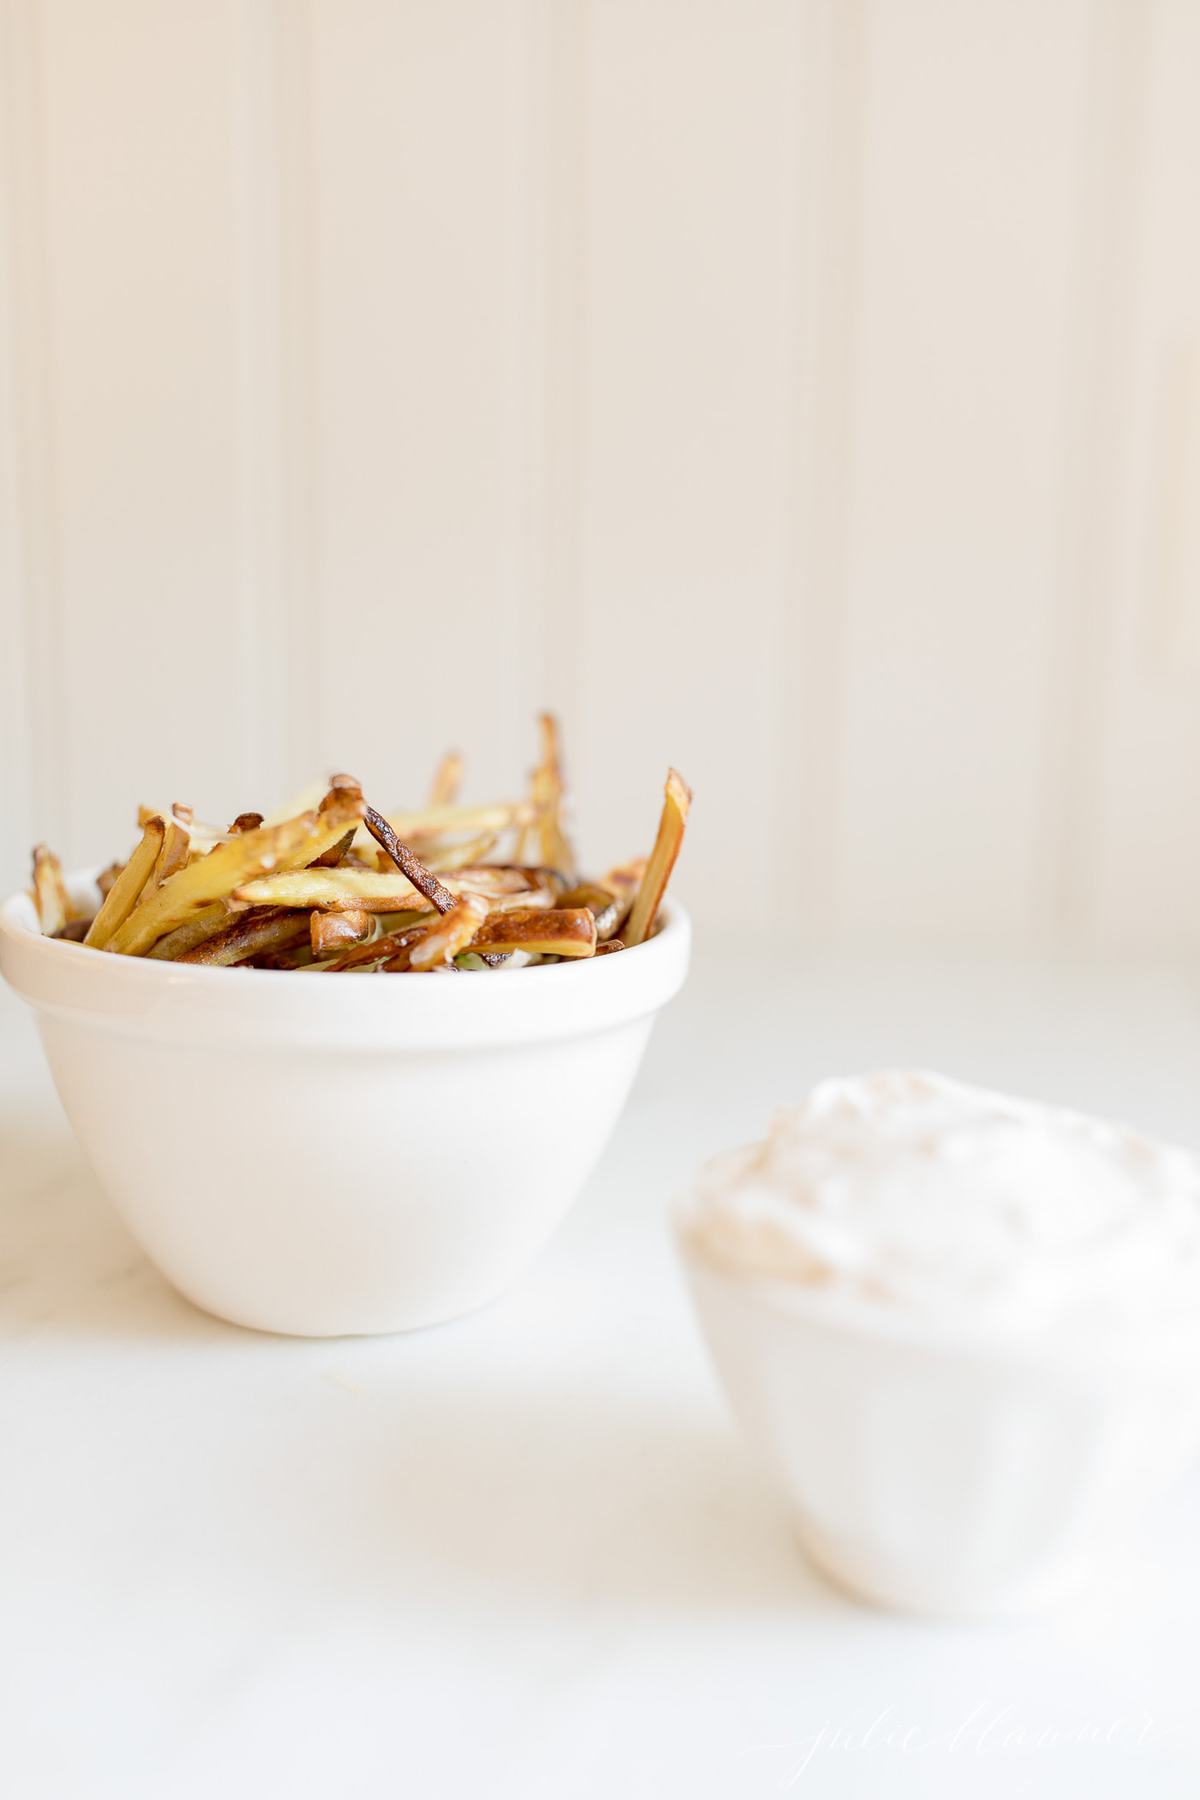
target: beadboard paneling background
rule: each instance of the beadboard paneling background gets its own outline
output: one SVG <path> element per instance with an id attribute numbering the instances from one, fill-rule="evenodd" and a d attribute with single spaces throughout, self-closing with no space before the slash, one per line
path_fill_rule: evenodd
<path id="1" fill-rule="evenodd" d="M 533 755 L 532 711 L 546 699 L 563 712 L 585 842 L 599 859 L 641 847 L 651 835 L 664 764 L 676 760 L 698 792 L 683 889 L 715 919 L 739 905 L 738 855 L 799 930 L 1014 943 L 1040 939 L 1165 949 L 1200 939 L 1200 7 L 1183 0 L 111 0 L 0 0 L 0 535 L 4 886 L 18 883 L 35 834 L 88 861 L 127 842 L 137 800 L 189 799 L 205 817 L 263 806 L 329 766 L 350 766 L 389 804 L 418 796 L 444 743 L 465 749 L 477 794 L 511 788 Z"/>

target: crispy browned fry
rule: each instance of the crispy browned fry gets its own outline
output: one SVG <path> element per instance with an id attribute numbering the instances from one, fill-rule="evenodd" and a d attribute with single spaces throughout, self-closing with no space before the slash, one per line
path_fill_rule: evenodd
<path id="1" fill-rule="evenodd" d="M 415 970 L 426 970 L 449 963 L 454 956 L 467 949 L 488 916 L 488 901 L 479 895 L 465 892 L 411 951 L 411 967 Z"/>
<path id="2" fill-rule="evenodd" d="M 428 923 L 413 926 L 401 931 L 387 934 L 369 944 L 359 946 L 346 952 L 341 956 L 314 966 L 330 972 L 364 971 L 382 962 L 392 963 L 402 958 L 407 967 L 407 957 L 441 916 L 435 913 Z"/>
<path id="3" fill-rule="evenodd" d="M 581 884 L 563 893 L 557 903 L 564 907 L 586 907 L 595 916 L 598 939 L 602 942 L 613 937 L 625 909 L 619 897 L 609 890 L 594 884 Z"/>
<path id="4" fill-rule="evenodd" d="M 107 894 L 85 938 L 85 943 L 96 949 L 108 948 L 117 932 L 124 926 L 136 907 L 144 891 L 154 889 L 154 871 L 164 847 L 167 828 L 162 818 L 155 814 L 145 823 L 142 838 Z"/>
<path id="5" fill-rule="evenodd" d="M 67 921 L 58 931 L 53 934 L 54 939 L 82 943 L 91 923 L 90 918 L 80 918 Z"/>
<path id="6" fill-rule="evenodd" d="M 692 792 L 674 768 L 668 770 L 664 801 L 657 837 L 627 921 L 622 930 L 622 940 L 628 948 L 643 942 L 653 930 L 659 908 L 683 840 Z"/>
<path id="7" fill-rule="evenodd" d="M 644 856 L 639 856 L 613 867 L 601 878 L 600 885 L 619 895 L 625 894 L 634 895 L 640 885 L 649 859 Z"/>
<path id="8" fill-rule="evenodd" d="M 349 798 L 361 800 L 363 796 L 362 784 L 352 775 L 340 773 L 331 776 L 329 790 L 320 803 L 319 809 L 320 813 L 326 813 L 342 799 Z"/>
<path id="9" fill-rule="evenodd" d="M 539 853 L 544 864 L 570 875 L 575 869 L 575 856 L 563 826 L 564 783 L 558 721 L 551 712 L 543 712 L 539 717 L 542 752 L 541 760 L 532 777 L 532 793 L 537 816 Z"/>
<path id="10" fill-rule="evenodd" d="M 229 835 L 238 835 L 261 827 L 264 821 L 264 816 L 259 812 L 248 811 L 239 814 L 229 826 Z"/>
<path id="11" fill-rule="evenodd" d="M 149 958 L 157 960 L 174 960 L 218 933 L 229 923 L 230 914 L 223 902 L 216 902 L 200 911 L 156 942 L 146 954 Z"/>
<path id="12" fill-rule="evenodd" d="M 439 912 L 446 913 L 455 905 L 455 897 L 420 860 L 410 846 L 400 840 L 389 821 L 372 808 L 366 807 L 364 818 L 367 828 L 406 878 Z"/>
<path id="13" fill-rule="evenodd" d="M 101 900 L 105 898 L 124 865 L 118 861 L 111 864 L 96 877 L 96 884 Z"/>
<path id="14" fill-rule="evenodd" d="M 352 846 L 356 832 L 356 827 L 351 827 L 335 844 L 314 860 L 310 867 L 319 868 L 327 867 L 331 868 L 340 865 Z"/>
<path id="15" fill-rule="evenodd" d="M 190 846 L 190 827 L 192 820 L 192 807 L 175 802 L 172 809 L 172 817 L 167 821 L 163 842 L 154 869 L 152 879 L 154 885 L 158 885 L 186 863 Z"/>
<path id="16" fill-rule="evenodd" d="M 313 911 L 309 917 L 310 942 L 313 955 L 317 957 L 373 937 L 378 933 L 378 916 L 361 909 L 339 911 Z"/>
<path id="17" fill-rule="evenodd" d="M 595 955 L 598 957 L 625 950 L 625 946 L 622 940 L 614 938 L 597 945 Z"/>
<path id="18" fill-rule="evenodd" d="M 107 945 L 113 951 L 125 954 L 145 954 L 157 940 L 230 891 L 234 886 L 298 857 L 303 860 L 325 848 L 346 828 L 342 820 L 332 832 L 327 818 L 318 830 L 317 814 L 309 812 L 272 827 L 264 826 L 238 835 L 216 846 L 209 854 L 179 870 L 151 894 L 143 898 Z"/>
<path id="19" fill-rule="evenodd" d="M 491 912 L 469 945 L 474 952 L 511 953 L 516 951 L 576 958 L 592 956 L 596 948 L 596 930 L 593 915 L 585 908 Z"/>
<path id="20" fill-rule="evenodd" d="M 493 911 L 513 906 L 528 908 L 556 906 L 563 886 L 554 871 L 531 867 L 497 865 L 465 866 L 446 876 L 446 885 L 454 892 L 475 891 L 488 897 Z"/>
<path id="21" fill-rule="evenodd" d="M 67 922 L 71 910 L 59 858 L 42 843 L 33 849 L 33 877 L 32 892 L 40 928 L 44 935 L 55 936 Z"/>
<path id="22" fill-rule="evenodd" d="M 174 959 L 179 963 L 230 966 L 267 951 L 280 949 L 306 938 L 308 934 L 308 921 L 306 915 L 265 911 L 261 914 L 253 912 L 236 917 L 221 931 Z"/>
<path id="23" fill-rule="evenodd" d="M 448 752 L 440 760 L 431 785 L 429 803 L 431 807 L 452 806 L 457 800 L 461 785 L 463 770 L 463 757 L 457 752 Z"/>
<path id="24" fill-rule="evenodd" d="M 301 942 L 295 945 L 276 951 L 263 952 L 238 966 L 260 969 L 293 970 L 311 969 L 316 966 L 313 961 L 311 950 L 308 944 Z"/>

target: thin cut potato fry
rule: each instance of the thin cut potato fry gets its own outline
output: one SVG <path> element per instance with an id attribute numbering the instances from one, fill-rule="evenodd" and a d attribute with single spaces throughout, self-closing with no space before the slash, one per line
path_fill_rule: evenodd
<path id="1" fill-rule="evenodd" d="M 585 908 L 492 912 L 469 944 L 474 952 L 509 953 L 517 951 L 574 958 L 593 956 L 596 949 L 596 930 L 594 916 Z"/>
<path id="2" fill-rule="evenodd" d="M 448 752 L 441 759 L 436 770 L 431 787 L 429 803 L 431 807 L 441 807 L 453 805 L 457 801 L 463 774 L 463 758 L 458 752 Z"/>
<path id="3" fill-rule="evenodd" d="M 124 865 L 120 862 L 113 862 L 96 877 L 96 884 L 101 900 L 105 898 Z"/>
<path id="4" fill-rule="evenodd" d="M 622 930 L 622 939 L 628 949 L 641 944 L 652 932 L 660 905 L 683 841 L 692 792 L 674 768 L 668 770 L 664 801 L 657 837 L 627 921 Z"/>
<path id="5" fill-rule="evenodd" d="M 411 951 L 410 964 L 414 970 L 426 970 L 452 961 L 453 957 L 468 948 L 488 915 L 488 903 L 482 896 L 465 892 Z"/>
<path id="6" fill-rule="evenodd" d="M 234 908 L 268 904 L 328 911 L 363 910 L 373 912 L 391 912 L 409 909 L 422 898 L 409 882 L 395 872 L 384 874 L 371 870 L 340 867 L 336 869 L 307 868 L 255 877 L 235 887 L 228 898 Z"/>
<path id="7" fill-rule="evenodd" d="M 237 917 L 222 930 L 175 959 L 180 963 L 231 966 L 266 951 L 280 949 L 304 939 L 308 932 L 308 920 L 304 914 L 275 913 L 249 914 Z"/>
<path id="8" fill-rule="evenodd" d="M 421 861 L 410 846 L 400 840 L 389 821 L 369 807 L 365 811 L 365 822 L 369 831 L 406 878 L 440 913 L 448 912 L 455 903 L 455 897 Z"/>
<path id="9" fill-rule="evenodd" d="M 641 885 L 643 876 L 650 857 L 634 857 L 628 862 L 620 862 L 605 875 L 601 875 L 600 887 L 608 887 L 608 891 L 629 903 Z"/>
<path id="10" fill-rule="evenodd" d="M 33 896 L 41 930 L 44 935 L 55 936 L 68 921 L 71 909 L 59 858 L 42 843 L 33 850 Z"/>
<path id="11" fill-rule="evenodd" d="M 427 866 L 435 873 L 446 873 L 465 866 L 476 866 L 484 861 L 494 849 L 498 840 L 498 834 L 490 833 L 456 843 L 441 843 L 433 839 L 428 845 L 418 838 L 413 841 L 412 847 L 422 853 Z"/>
<path id="12" fill-rule="evenodd" d="M 353 826 L 333 845 L 312 861 L 311 867 L 335 867 L 339 865 L 350 850 L 356 834 L 357 826 Z"/>
<path id="13" fill-rule="evenodd" d="M 162 818 L 155 814 L 145 823 L 141 840 L 106 896 L 84 940 L 85 944 L 98 949 L 108 948 L 115 935 L 126 923 L 147 886 L 153 886 L 155 869 L 166 841 L 167 829 Z"/>
<path id="14" fill-rule="evenodd" d="M 378 931 L 378 916 L 361 908 L 341 911 L 313 911 L 309 916 L 310 944 L 315 958 L 329 951 L 339 950 L 375 936 Z"/>
<path id="15" fill-rule="evenodd" d="M 596 921 L 597 937 L 601 941 L 611 938 L 615 933 L 625 908 L 620 899 L 611 891 L 595 884 L 582 884 L 563 893 L 557 904 L 567 908 L 584 906 L 591 911 Z"/>
<path id="16" fill-rule="evenodd" d="M 602 943 L 598 943 L 595 953 L 596 958 L 606 955 L 623 951 L 625 946 L 622 940 L 614 938 Z"/>
<path id="17" fill-rule="evenodd" d="M 562 814 L 565 788 L 563 774 L 558 721 L 551 712 L 543 712 L 539 718 L 542 746 L 542 759 L 533 777 L 532 786 L 537 822 L 541 859 L 544 864 L 570 875 L 575 869 L 575 856 L 563 826 Z"/>
<path id="18" fill-rule="evenodd" d="M 154 960 L 176 960 L 199 944 L 216 935 L 229 923 L 230 914 L 223 902 L 216 902 L 197 913 L 156 942 L 146 955 Z"/>
<path id="19" fill-rule="evenodd" d="M 144 954 L 159 939 L 196 912 L 228 893 L 231 886 L 266 872 L 298 852 L 303 856 L 318 836 L 316 813 L 307 813 L 277 826 L 266 826 L 239 835 L 217 846 L 206 856 L 178 871 L 149 897 L 142 900 L 109 943 L 108 948 L 123 954 Z"/>
<path id="20" fill-rule="evenodd" d="M 171 818 L 167 821 L 163 842 L 154 869 L 152 878 L 154 885 L 158 885 L 186 863 L 190 846 L 190 827 L 193 809 L 180 803 L 174 803 Z"/>
<path id="21" fill-rule="evenodd" d="M 431 805 L 419 811 L 403 812 L 388 812 L 385 816 L 394 833 L 402 840 L 469 831 L 498 833 L 532 821 L 533 809 L 527 800 L 513 803 L 466 806 L 451 804 Z"/>
<path id="22" fill-rule="evenodd" d="M 430 922 L 385 935 L 369 944 L 358 946 L 332 961 L 317 965 L 331 972 L 348 972 L 367 969 L 383 961 L 395 962 L 398 957 L 406 957 L 414 946 L 419 943 L 441 915 L 435 914 Z"/>

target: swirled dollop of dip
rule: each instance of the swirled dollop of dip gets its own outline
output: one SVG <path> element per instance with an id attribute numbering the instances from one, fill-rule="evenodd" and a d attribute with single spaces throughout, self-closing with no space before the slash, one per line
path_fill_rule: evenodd
<path id="1" fill-rule="evenodd" d="M 780 1111 L 766 1140 L 717 1158 L 705 1168 L 680 1222 L 693 1251 L 722 1270 L 752 1278 L 836 1287 L 882 1305 L 1037 1325 L 1078 1313 L 1139 1318 L 1190 1307 L 1200 1321 L 1200 1157 L 1148 1139 L 1125 1126 L 967 1086 L 929 1072 L 888 1072 L 823 1082 L 801 1103 Z"/>

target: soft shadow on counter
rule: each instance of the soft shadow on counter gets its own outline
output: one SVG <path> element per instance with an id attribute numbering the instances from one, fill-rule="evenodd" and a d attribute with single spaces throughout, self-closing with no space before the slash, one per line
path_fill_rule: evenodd
<path id="1" fill-rule="evenodd" d="M 483 1609 L 584 1613 L 595 1622 L 619 1624 L 641 1609 L 685 1613 L 844 1617 L 858 1612 L 811 1568 L 799 1549 L 786 1512 L 722 1418 L 677 1407 L 648 1380 L 646 1393 L 565 1389 L 548 1366 L 545 1390 L 524 1383 L 515 1391 L 491 1384 L 429 1395 L 418 1408 L 406 1403 L 397 1419 L 391 1450 L 345 1507 L 343 1576 L 381 1605 L 397 1605 L 432 1569 Z M 373 1408 L 377 1434 L 382 1396 Z"/>
<path id="2" fill-rule="evenodd" d="M 83 1160 L 65 1124 L 50 1113 L 27 1116 L 4 1111 L 0 1123 L 0 1340 L 70 1335 L 136 1338 L 202 1339 L 235 1331 L 197 1311 L 164 1281 L 130 1237 Z"/>

